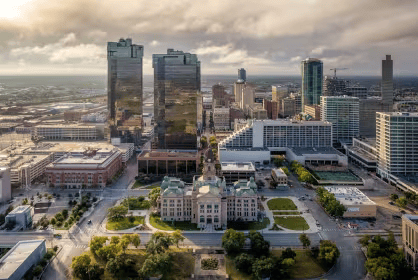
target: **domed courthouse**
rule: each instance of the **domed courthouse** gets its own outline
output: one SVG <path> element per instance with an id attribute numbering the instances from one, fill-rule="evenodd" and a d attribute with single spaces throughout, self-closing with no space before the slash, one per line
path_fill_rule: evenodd
<path id="1" fill-rule="evenodd" d="M 257 186 L 252 176 L 249 181 L 245 180 L 236 181 L 232 186 L 227 187 L 225 180 L 215 176 L 194 176 L 192 185 L 187 185 L 182 181 L 176 178 L 170 177 L 165 177 L 161 185 L 161 195 L 158 202 L 158 207 L 163 221 L 188 221 L 197 224 L 198 228 L 205 228 L 209 227 L 226 229 L 227 221 L 257 221 L 258 217 Z"/>

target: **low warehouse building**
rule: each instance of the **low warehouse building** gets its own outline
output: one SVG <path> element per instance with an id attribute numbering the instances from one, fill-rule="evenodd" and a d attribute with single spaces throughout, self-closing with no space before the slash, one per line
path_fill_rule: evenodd
<path id="1" fill-rule="evenodd" d="M 221 165 L 221 170 L 222 176 L 226 178 L 225 179 L 227 184 L 233 184 L 233 183 L 242 179 L 245 180 L 249 180 L 252 176 L 254 179 L 255 175 L 255 170 L 256 172 L 254 165 L 250 162 L 241 163 L 231 162 L 222 162 Z"/>
<path id="2" fill-rule="evenodd" d="M 335 195 L 335 197 L 340 203 L 346 207 L 346 211 L 343 216 L 345 218 L 375 218 L 376 216 L 377 205 L 356 187 L 325 187 L 326 190 Z"/>

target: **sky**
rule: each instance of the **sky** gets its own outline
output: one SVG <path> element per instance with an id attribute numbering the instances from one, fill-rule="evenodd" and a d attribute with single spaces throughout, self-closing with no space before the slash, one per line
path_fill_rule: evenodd
<path id="1" fill-rule="evenodd" d="M 332 74 L 331 67 L 348 68 L 337 73 L 344 75 L 370 75 L 377 76 L 381 74 L 381 60 L 390 53 L 394 61 L 394 74 L 399 76 L 408 75 L 418 76 L 418 0 L 232 0 L 123 0 L 15 0 L 2 2 L 0 12 L 0 75 L 107 75 L 106 46 L 107 41 L 117 41 L 121 38 L 131 37 L 135 44 L 144 45 L 144 74 L 152 74 L 151 54 L 166 53 L 167 47 L 197 54 L 201 62 L 201 74 L 235 75 L 240 67 L 247 68 L 247 75 L 300 75 L 300 61 L 308 57 L 320 58 L 324 63 L 324 74 Z"/>

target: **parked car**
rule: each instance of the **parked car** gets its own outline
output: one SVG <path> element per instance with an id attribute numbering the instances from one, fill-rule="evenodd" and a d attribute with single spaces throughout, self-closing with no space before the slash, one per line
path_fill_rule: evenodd
<path id="1" fill-rule="evenodd" d="M 391 205 L 395 205 L 395 203 L 391 201 L 388 203 Z"/>
<path id="2" fill-rule="evenodd" d="M 401 216 L 397 215 L 393 215 L 391 216 L 395 219 L 401 219 Z"/>

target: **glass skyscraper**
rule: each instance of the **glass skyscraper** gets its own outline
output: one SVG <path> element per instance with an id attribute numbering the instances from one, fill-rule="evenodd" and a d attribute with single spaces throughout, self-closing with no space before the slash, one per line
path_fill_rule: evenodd
<path id="1" fill-rule="evenodd" d="M 138 144 L 140 139 L 142 127 L 143 86 L 143 66 L 142 59 L 144 52 L 144 47 L 141 45 L 132 44 L 132 39 L 128 38 L 126 39 L 120 39 L 119 42 L 108 42 L 107 48 L 108 68 L 108 91 L 109 129 L 111 138 L 120 138 L 122 142 L 126 142 Z"/>
<path id="2" fill-rule="evenodd" d="M 302 109 L 304 112 L 304 105 L 320 105 L 320 97 L 322 96 L 323 76 L 323 63 L 318 59 L 313 58 L 309 58 L 301 62 L 302 78 Z"/>
<path id="3" fill-rule="evenodd" d="M 185 53 L 181 51 L 175 51 L 172 49 L 168 49 L 166 54 L 153 54 L 154 81 L 154 111 L 156 123 L 156 127 L 154 147 L 158 149 L 183 150 L 197 150 L 197 100 L 201 85 L 200 70 L 200 62 L 195 54 Z"/>

